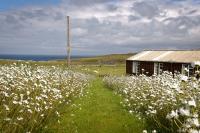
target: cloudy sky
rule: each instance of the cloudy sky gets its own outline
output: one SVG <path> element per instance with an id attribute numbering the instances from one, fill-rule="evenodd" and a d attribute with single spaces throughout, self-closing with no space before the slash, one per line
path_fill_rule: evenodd
<path id="1" fill-rule="evenodd" d="M 0 9 L 0 54 L 29 54 L 62 55 L 66 55 L 66 17 L 68 14 L 71 18 L 72 32 L 72 55 L 94 55 L 116 53 L 127 53 L 150 49 L 193 49 L 200 48 L 200 4 L 199 0 L 1 0 Z"/>

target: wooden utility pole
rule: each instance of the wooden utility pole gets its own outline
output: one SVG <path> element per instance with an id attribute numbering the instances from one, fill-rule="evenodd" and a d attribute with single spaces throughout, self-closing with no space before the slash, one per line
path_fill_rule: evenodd
<path id="1" fill-rule="evenodd" d="M 67 16 L 67 66 L 69 67 L 71 62 L 70 58 L 71 50 L 70 37 L 70 18 L 71 17 Z"/>

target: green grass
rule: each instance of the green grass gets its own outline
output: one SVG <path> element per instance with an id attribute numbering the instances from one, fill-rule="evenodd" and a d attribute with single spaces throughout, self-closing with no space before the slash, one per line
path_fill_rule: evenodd
<path id="1" fill-rule="evenodd" d="M 116 65 L 80 65 L 74 66 L 71 68 L 72 70 L 81 72 L 95 75 L 100 77 L 108 75 L 116 75 L 120 76 L 121 75 L 125 75 L 125 64 L 120 64 Z"/>
<path id="2" fill-rule="evenodd" d="M 133 114 L 129 114 L 127 110 L 124 109 L 120 103 L 122 99 L 121 98 L 120 96 L 115 95 L 112 91 L 105 87 L 102 81 L 102 79 L 98 78 L 97 79 L 93 81 L 91 85 L 88 89 L 88 94 L 80 99 L 75 100 L 73 105 L 69 107 L 70 106 L 63 106 L 61 109 L 62 114 L 61 115 L 60 124 L 56 124 L 52 121 L 53 127 L 51 124 L 52 129 L 49 129 L 48 132 L 71 133 L 77 132 L 82 133 L 141 133 L 144 127 L 142 122 L 136 118 Z"/>

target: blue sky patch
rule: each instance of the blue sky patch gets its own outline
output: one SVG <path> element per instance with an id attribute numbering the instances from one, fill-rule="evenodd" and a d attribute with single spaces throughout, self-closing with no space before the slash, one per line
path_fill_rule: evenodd
<path id="1" fill-rule="evenodd" d="M 60 3 L 62 1 L 60 0 L 1 0 L 0 5 L 0 11 L 9 10 L 9 9 L 13 9 L 25 6 L 34 5 L 55 5 Z"/>

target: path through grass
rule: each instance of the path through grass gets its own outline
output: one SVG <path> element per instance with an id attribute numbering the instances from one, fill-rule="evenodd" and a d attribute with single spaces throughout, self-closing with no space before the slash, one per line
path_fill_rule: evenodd
<path id="1" fill-rule="evenodd" d="M 127 110 L 123 109 L 122 105 L 120 104 L 121 98 L 113 93 L 112 91 L 105 87 L 101 79 L 97 77 L 97 79 L 93 81 L 91 85 L 88 89 L 88 94 L 84 97 L 75 101 L 73 105 L 69 107 L 63 107 L 63 111 L 61 115 L 60 125 L 56 124 L 54 126 L 55 130 L 52 132 L 67 133 L 65 132 L 74 133 L 76 132 L 81 133 L 141 133 L 143 128 L 141 121 L 140 121 L 133 115 L 129 114 Z"/>

